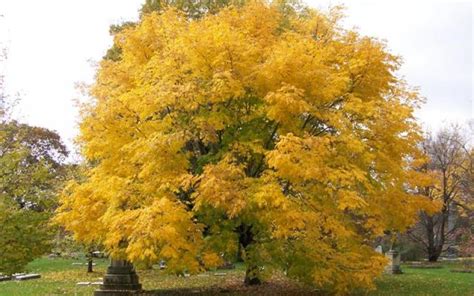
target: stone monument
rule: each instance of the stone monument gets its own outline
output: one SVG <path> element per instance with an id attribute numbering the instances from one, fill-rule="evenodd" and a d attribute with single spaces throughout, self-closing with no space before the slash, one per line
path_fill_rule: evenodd
<path id="1" fill-rule="evenodd" d="M 119 296 L 138 295 L 142 291 L 141 288 L 142 288 L 137 275 L 133 266 L 131 263 L 125 260 L 118 260 L 112 259 L 110 265 L 107 270 L 107 272 L 103 279 L 103 283 L 100 287 L 100 289 L 94 292 L 94 296 Z"/>
<path id="2" fill-rule="evenodd" d="M 400 256 L 399 252 L 391 249 L 386 254 L 385 252 L 385 257 L 389 259 L 389 263 L 385 268 L 385 272 L 389 274 L 401 274 L 403 273 L 400 267 Z"/>
<path id="3" fill-rule="evenodd" d="M 376 252 L 380 254 L 383 254 L 383 250 L 381 245 L 378 245 L 375 249 Z"/>

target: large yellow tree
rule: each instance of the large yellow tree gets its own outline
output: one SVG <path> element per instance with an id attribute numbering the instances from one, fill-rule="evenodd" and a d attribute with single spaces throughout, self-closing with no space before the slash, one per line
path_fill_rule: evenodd
<path id="1" fill-rule="evenodd" d="M 435 208 L 428 199 L 410 193 L 415 186 L 426 184 L 426 178 L 415 170 L 422 163 L 417 146 L 421 136 L 412 114 L 420 99 L 394 74 L 400 65 L 399 58 L 389 53 L 380 41 L 341 29 L 338 23 L 341 12 L 337 9 L 324 13 L 311 9 L 293 9 L 289 4 L 252 1 L 241 7 L 226 7 L 216 14 L 192 20 L 174 9 L 144 15 L 139 23 L 125 28 L 114 37 L 119 56 L 101 62 L 91 93 L 94 99 L 83 109 L 80 140 L 83 155 L 92 164 L 86 181 L 71 183 L 64 192 L 57 219 L 81 241 L 102 243 L 115 258 L 126 258 L 134 262 L 166 259 L 171 270 L 196 272 L 203 267 L 217 264 L 221 253 L 232 258 L 240 247 L 247 266 L 246 283 L 255 284 L 272 268 L 282 269 L 289 276 L 338 293 L 360 288 L 372 288 L 374 278 L 381 273 L 385 260 L 370 246 L 371 240 L 387 231 L 403 231 L 414 223 L 419 210 L 431 211 Z"/>

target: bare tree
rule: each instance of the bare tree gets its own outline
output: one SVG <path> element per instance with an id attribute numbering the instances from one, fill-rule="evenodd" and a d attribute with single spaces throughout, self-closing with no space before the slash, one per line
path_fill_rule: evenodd
<path id="1" fill-rule="evenodd" d="M 434 136 L 428 135 L 423 144 L 423 149 L 429 160 L 423 169 L 434 177 L 433 185 L 418 189 L 419 193 L 441 203 L 441 211 L 434 215 L 430 215 L 424 212 L 420 212 L 420 219 L 418 224 L 407 233 L 409 237 L 423 246 L 429 261 L 433 262 L 437 261 L 441 254 L 446 251 L 455 244 L 456 231 L 463 224 L 460 214 L 472 212 L 473 188 L 472 178 L 473 174 L 473 156 L 469 138 L 463 135 L 460 126 L 453 126 L 440 131 Z"/>

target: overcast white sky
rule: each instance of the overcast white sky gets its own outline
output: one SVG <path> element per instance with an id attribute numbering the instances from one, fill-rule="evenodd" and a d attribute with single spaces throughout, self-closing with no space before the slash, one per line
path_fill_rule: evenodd
<path id="1" fill-rule="evenodd" d="M 7 91 L 12 94 L 20 92 L 21 102 L 16 108 L 15 117 L 24 122 L 58 131 L 70 148 L 77 132 L 77 111 L 73 101 L 80 96 L 75 88 L 75 82 L 90 82 L 95 74 L 91 61 L 99 61 L 111 44 L 111 38 L 108 33 L 109 25 L 123 21 L 137 19 L 138 11 L 143 0 L 48 0 L 36 1 L 0 0 L 0 43 L 8 45 L 9 55 L 6 64 L 2 65 L 6 74 Z M 403 56 L 404 64 L 400 73 L 411 85 L 419 87 L 427 102 L 417 114 L 425 127 L 436 131 L 444 122 L 465 122 L 473 117 L 474 112 L 472 100 L 473 70 L 472 52 L 473 46 L 473 5 L 471 1 L 441 1 L 351 0 L 330 1 L 308 0 L 311 6 L 326 7 L 330 4 L 345 4 L 347 17 L 344 22 L 346 27 L 358 27 L 361 33 L 387 40 L 389 49 L 394 53 Z"/>

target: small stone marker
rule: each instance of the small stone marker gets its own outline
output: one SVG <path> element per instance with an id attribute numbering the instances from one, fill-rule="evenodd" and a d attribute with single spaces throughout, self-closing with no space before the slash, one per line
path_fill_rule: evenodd
<path id="1" fill-rule="evenodd" d="M 213 276 L 224 276 L 227 274 L 223 272 L 217 272 L 213 274 L 215 275 Z"/>
<path id="2" fill-rule="evenodd" d="M 383 250 L 381 245 L 378 245 L 375 249 L 376 252 L 382 254 L 383 254 Z"/>
<path id="3" fill-rule="evenodd" d="M 92 282 L 89 284 L 94 285 L 101 285 L 104 283 L 101 281 L 99 282 Z"/>
<path id="4" fill-rule="evenodd" d="M 75 285 L 82 286 L 87 286 L 91 283 L 89 282 L 79 282 Z"/>
<path id="5" fill-rule="evenodd" d="M 21 281 L 24 280 L 36 279 L 41 278 L 41 275 L 39 274 L 27 274 L 25 275 L 15 276 L 15 280 Z"/>
<path id="6" fill-rule="evenodd" d="M 166 268 L 166 264 L 164 260 L 161 260 L 159 263 L 159 269 L 161 270 Z"/>
<path id="7" fill-rule="evenodd" d="M 15 278 L 17 276 L 27 275 L 25 274 L 27 273 L 16 273 L 12 274 L 12 277 Z"/>
<path id="8" fill-rule="evenodd" d="M 99 258 L 104 258 L 106 257 L 104 252 L 99 251 L 96 251 L 92 252 L 92 257 Z"/>
<path id="9" fill-rule="evenodd" d="M 402 274 L 403 272 L 401 271 L 400 264 L 400 255 L 397 251 L 393 250 L 389 250 L 385 255 L 385 257 L 389 259 L 389 263 L 385 268 L 385 272 L 389 274 Z"/>

